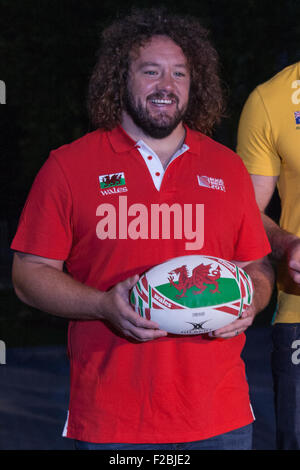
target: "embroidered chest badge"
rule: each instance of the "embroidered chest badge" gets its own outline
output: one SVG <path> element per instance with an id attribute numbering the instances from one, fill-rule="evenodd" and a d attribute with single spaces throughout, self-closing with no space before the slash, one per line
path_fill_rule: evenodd
<path id="1" fill-rule="evenodd" d="M 107 174 L 99 176 L 99 180 L 101 193 L 102 195 L 106 195 L 123 192 L 127 192 L 128 191 L 126 185 L 125 176 L 123 171 L 119 173 Z"/>
<path id="2" fill-rule="evenodd" d="M 197 178 L 199 186 L 204 187 L 211 189 L 218 190 L 225 192 L 226 192 L 225 185 L 223 179 L 205 176 L 201 176 L 197 175 Z"/>

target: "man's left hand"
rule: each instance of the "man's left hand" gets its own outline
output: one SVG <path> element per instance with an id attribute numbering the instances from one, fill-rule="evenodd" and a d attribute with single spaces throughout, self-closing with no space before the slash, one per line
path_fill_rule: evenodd
<path id="1" fill-rule="evenodd" d="M 253 322 L 256 315 L 256 309 L 252 303 L 242 314 L 241 317 L 224 327 L 214 331 L 209 334 L 211 337 L 222 338 L 232 338 L 244 332 L 248 327 L 252 325 Z"/>
<path id="2" fill-rule="evenodd" d="M 224 327 L 218 329 L 210 333 L 210 337 L 223 338 L 232 338 L 244 332 L 253 323 L 255 316 L 265 308 L 270 300 L 274 283 L 274 271 L 267 256 L 264 258 L 259 260 L 241 264 L 241 263 L 234 262 L 246 271 L 252 279 L 254 292 L 253 295 L 253 299 L 251 305 L 242 313 L 241 317 Z"/>

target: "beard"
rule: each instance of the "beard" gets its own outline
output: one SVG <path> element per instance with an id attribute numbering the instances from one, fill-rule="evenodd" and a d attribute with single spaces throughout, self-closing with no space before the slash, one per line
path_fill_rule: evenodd
<path id="1" fill-rule="evenodd" d="M 148 136 L 157 139 L 161 139 L 169 136 L 183 119 L 185 115 L 187 107 L 179 108 L 178 105 L 178 98 L 173 94 L 168 94 L 167 96 L 163 96 L 158 93 L 150 95 L 147 99 L 172 99 L 176 101 L 176 112 L 171 116 L 164 112 L 159 112 L 154 116 L 152 116 L 145 106 L 144 108 L 141 102 L 135 103 L 134 97 L 128 87 L 127 88 L 124 97 L 124 109 L 128 114 L 136 125 Z"/>

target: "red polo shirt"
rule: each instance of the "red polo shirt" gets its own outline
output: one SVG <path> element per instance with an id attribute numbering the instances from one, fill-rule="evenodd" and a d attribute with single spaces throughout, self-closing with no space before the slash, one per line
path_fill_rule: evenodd
<path id="1" fill-rule="evenodd" d="M 17 233 L 12 244 L 12 249 L 49 258 L 64 260 L 69 272 L 75 279 L 104 291 L 135 273 L 139 273 L 172 257 L 193 254 L 208 254 L 230 260 L 248 261 L 263 257 L 270 251 L 254 196 L 251 180 L 239 157 L 230 150 L 207 137 L 188 129 L 185 142 L 189 148 L 171 162 L 164 173 L 159 190 L 154 183 L 155 174 L 138 151 L 135 144 L 119 126 L 111 132 L 95 131 L 70 144 L 53 151 L 36 178 L 23 211 Z M 200 440 L 241 427 L 253 421 L 243 363 L 240 356 L 244 343 L 244 334 L 229 340 L 211 339 L 205 335 L 189 336 L 170 336 L 149 342 L 136 344 L 122 337 L 101 321 L 71 321 L 69 327 L 68 346 L 71 366 L 69 415 L 66 430 L 67 437 L 94 442 L 178 442 Z M 169 208 L 175 204 L 182 209 L 182 219 L 175 221 L 168 211 L 162 216 L 160 225 L 153 228 L 153 206 Z M 197 218 L 197 209 L 203 207 L 203 214 Z M 167 220 L 170 231 L 165 232 Z"/>

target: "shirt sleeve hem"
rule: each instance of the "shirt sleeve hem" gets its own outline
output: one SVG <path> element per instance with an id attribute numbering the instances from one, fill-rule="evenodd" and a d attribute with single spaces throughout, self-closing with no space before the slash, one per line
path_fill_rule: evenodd
<path id="1" fill-rule="evenodd" d="M 11 248 L 11 250 L 15 251 L 42 257 L 50 259 L 53 259 L 65 261 L 67 259 L 68 255 L 69 254 L 64 251 L 49 250 L 43 249 L 39 249 L 35 247 L 25 246 L 19 245 L 16 243 L 12 243 Z"/>

